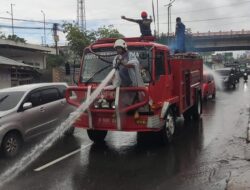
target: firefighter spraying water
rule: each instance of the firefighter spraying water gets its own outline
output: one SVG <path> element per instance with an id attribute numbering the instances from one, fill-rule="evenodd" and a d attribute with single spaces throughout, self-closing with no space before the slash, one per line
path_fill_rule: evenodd
<path id="1" fill-rule="evenodd" d="M 115 41 L 114 47 L 117 52 L 118 55 L 114 57 L 113 66 L 116 70 L 115 78 L 114 78 L 112 87 L 115 88 L 119 86 L 124 87 L 135 86 L 133 87 L 144 86 L 143 81 L 140 74 L 139 67 L 139 62 L 135 55 L 133 53 L 129 52 L 128 51 L 126 42 L 122 39 L 119 39 Z M 106 87 L 107 90 L 110 87 Z"/>
<path id="2" fill-rule="evenodd" d="M 90 106 L 87 112 L 83 113 L 79 119 L 75 122 L 74 126 L 80 128 L 87 129 L 88 137 L 95 142 L 102 142 L 105 138 L 108 131 L 117 131 L 153 132 L 157 133 L 162 142 L 166 143 L 171 141 L 175 135 L 176 127 L 175 122 L 177 117 L 183 115 L 186 120 L 199 118 L 202 111 L 201 92 L 203 69 L 203 63 L 201 58 L 198 54 L 192 53 L 179 53 L 172 56 L 168 47 L 154 42 L 154 38 L 150 37 L 142 37 L 138 38 L 110 39 L 102 39 L 93 44 L 85 49 L 83 58 L 81 76 L 77 87 L 71 87 L 67 89 L 67 95 L 73 92 L 78 96 L 73 99 L 67 96 L 68 103 L 76 106 L 80 105 L 82 101 L 88 100 L 90 94 L 99 84 L 113 66 L 117 69 L 113 83 L 104 89 L 101 94 Z M 124 103 L 124 93 L 130 97 L 130 103 Z"/>

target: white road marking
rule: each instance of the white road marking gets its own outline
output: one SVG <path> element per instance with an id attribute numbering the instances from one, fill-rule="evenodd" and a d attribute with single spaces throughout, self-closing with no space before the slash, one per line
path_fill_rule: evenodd
<path id="1" fill-rule="evenodd" d="M 44 165 L 35 169 L 33 170 L 37 172 L 38 172 L 43 170 L 63 160 L 75 154 L 76 154 L 82 150 L 86 149 L 87 148 L 93 144 L 91 143 L 85 146 L 82 146 L 82 147 L 74 151 L 59 158 Z"/>

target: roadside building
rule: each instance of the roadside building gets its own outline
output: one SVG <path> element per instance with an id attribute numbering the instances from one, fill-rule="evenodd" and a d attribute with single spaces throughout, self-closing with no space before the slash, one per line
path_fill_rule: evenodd
<path id="1" fill-rule="evenodd" d="M 38 45 L 24 43 L 16 42 L 10 40 L 6 40 L 0 39 L 0 56 L 3 56 L 16 61 L 19 62 L 29 65 L 37 69 L 43 70 L 47 68 L 47 65 L 46 58 L 48 54 L 56 54 L 56 52 L 54 48 L 46 47 Z"/>
<path id="2" fill-rule="evenodd" d="M 0 56 L 0 89 L 9 87 L 16 86 L 24 84 L 28 84 L 36 82 L 39 82 L 40 75 L 38 71 L 32 66 L 19 62 L 16 61 L 2 56 Z"/>

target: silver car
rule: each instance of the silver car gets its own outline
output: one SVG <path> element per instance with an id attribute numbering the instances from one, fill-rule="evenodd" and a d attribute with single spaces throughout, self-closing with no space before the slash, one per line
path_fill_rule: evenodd
<path id="1" fill-rule="evenodd" d="M 72 112 L 75 108 L 67 103 L 65 97 L 64 99 L 64 94 L 67 87 L 67 83 L 39 83 L 37 84 L 33 84 L 20 86 L 16 87 L 8 88 L 0 90 L 0 140 L 1 150 L 5 156 L 10 157 L 15 156 L 18 152 L 23 142 L 34 137 L 50 132 L 55 129 L 56 126 Z M 72 126 L 66 134 L 73 134 L 74 129 Z"/>

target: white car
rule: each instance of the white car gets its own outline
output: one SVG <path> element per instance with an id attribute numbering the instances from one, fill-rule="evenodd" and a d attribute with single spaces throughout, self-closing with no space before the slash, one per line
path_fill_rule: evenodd
<path id="1" fill-rule="evenodd" d="M 8 88 L 0 90 L 0 140 L 1 150 L 5 156 L 10 157 L 15 156 L 18 152 L 22 144 L 22 142 L 42 134 L 48 133 L 52 131 L 65 119 L 76 109 L 67 103 L 64 94 L 67 87 L 67 83 L 38 83 L 36 84 L 24 85 L 16 87 Z M 67 134 L 73 134 L 74 130 L 74 127 L 71 127 Z"/>

